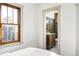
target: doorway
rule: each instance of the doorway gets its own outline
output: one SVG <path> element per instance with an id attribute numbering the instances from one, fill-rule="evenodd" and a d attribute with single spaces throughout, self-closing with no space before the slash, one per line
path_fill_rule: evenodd
<path id="1" fill-rule="evenodd" d="M 60 44 L 59 37 L 60 36 L 59 33 L 60 31 L 59 30 L 60 26 L 59 28 L 59 18 L 60 14 L 59 16 L 60 12 L 59 14 L 60 8 L 60 6 L 56 6 L 58 7 L 55 7 L 43 10 L 43 18 L 44 22 L 43 27 L 44 25 L 43 29 L 44 27 L 44 33 L 43 31 L 44 37 L 44 48 L 47 50 L 53 51 L 52 50 L 58 53 L 60 52 L 59 49 L 60 51 L 60 46 L 59 42 Z"/>

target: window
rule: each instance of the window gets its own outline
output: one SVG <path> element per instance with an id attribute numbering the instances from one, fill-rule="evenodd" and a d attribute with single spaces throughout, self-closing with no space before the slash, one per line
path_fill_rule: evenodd
<path id="1" fill-rule="evenodd" d="M 5 44 L 16 42 L 20 42 L 20 8 L 9 4 L 4 3 L 0 3 L 0 45 Z"/>

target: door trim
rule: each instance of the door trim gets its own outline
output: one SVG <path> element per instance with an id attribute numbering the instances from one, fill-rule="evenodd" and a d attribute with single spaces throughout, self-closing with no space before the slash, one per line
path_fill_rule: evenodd
<path id="1" fill-rule="evenodd" d="M 43 28 L 43 33 L 42 31 L 43 37 L 43 48 L 46 49 L 46 23 L 44 15 L 45 15 L 45 12 L 53 10 L 51 11 L 56 10 L 58 10 L 58 15 L 59 13 L 58 18 L 58 52 L 60 55 L 60 6 L 61 8 L 60 4 L 59 6 L 54 7 L 42 10 L 43 20 L 43 26 L 42 24 Z"/>

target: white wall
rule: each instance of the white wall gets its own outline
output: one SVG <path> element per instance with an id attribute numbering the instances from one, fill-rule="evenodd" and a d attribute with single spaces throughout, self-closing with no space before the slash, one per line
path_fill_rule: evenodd
<path id="1" fill-rule="evenodd" d="M 60 18 L 61 16 L 60 21 L 61 24 L 59 25 L 61 26 L 60 33 L 61 34 L 60 39 L 60 53 L 63 55 L 76 55 L 76 9 L 74 4 L 63 4 L 63 7 L 62 5 L 61 10 L 60 15 L 61 13 Z"/>
<path id="2" fill-rule="evenodd" d="M 60 54 L 63 55 L 68 55 L 66 56 L 72 55 L 76 55 L 76 9 L 74 4 L 40 4 L 39 13 L 40 17 L 39 15 L 39 36 L 40 40 L 39 38 L 39 44 L 42 49 L 44 47 L 43 44 L 44 46 L 43 42 L 44 44 L 43 39 L 44 41 L 43 32 L 43 21 L 42 10 L 53 7 L 60 5 L 61 6 L 60 9 Z"/>
<path id="3" fill-rule="evenodd" d="M 76 44 L 76 55 L 79 56 L 79 4 L 76 4 L 76 13 L 77 19 L 76 17 L 77 21 L 76 24 L 77 28 L 76 26 L 77 31 L 76 29 L 77 36 L 76 34 L 77 39 Z"/>
<path id="4" fill-rule="evenodd" d="M 33 4 L 23 4 L 25 8 L 24 7 L 24 11 L 23 14 L 24 12 L 23 16 L 24 20 L 23 21 L 23 37 L 25 44 L 27 47 L 30 46 L 35 46 L 36 48 L 37 44 L 37 37 L 38 39 L 37 33 L 38 35 L 37 30 L 37 17 L 36 19 L 37 15 L 36 13 L 37 13 L 36 9 L 37 10 L 36 6 Z"/>
<path id="5" fill-rule="evenodd" d="M 23 5 L 25 7 L 21 7 L 23 8 L 23 14 L 21 22 L 21 37 L 23 38 L 21 38 L 23 41 L 23 43 L 20 43 L 16 45 L 10 44 L 12 45 L 6 45 L 0 46 L 0 54 L 7 52 L 11 52 L 15 50 L 21 49 L 27 47 L 38 47 L 38 40 L 37 42 L 38 37 L 37 34 L 38 36 L 37 29 L 37 17 L 36 19 L 37 15 L 36 13 L 37 11 L 36 12 L 37 8 L 36 8 L 35 4 L 22 4 L 19 6 Z M 15 3 L 14 5 L 16 5 Z"/>

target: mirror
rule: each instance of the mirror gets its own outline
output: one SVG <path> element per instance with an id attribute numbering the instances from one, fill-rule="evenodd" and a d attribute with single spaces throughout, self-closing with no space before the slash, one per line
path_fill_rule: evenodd
<path id="1" fill-rule="evenodd" d="M 50 11 L 46 12 L 45 17 L 46 15 L 46 33 L 54 33 L 57 39 L 57 23 L 58 11 L 56 10 L 54 11 Z"/>

